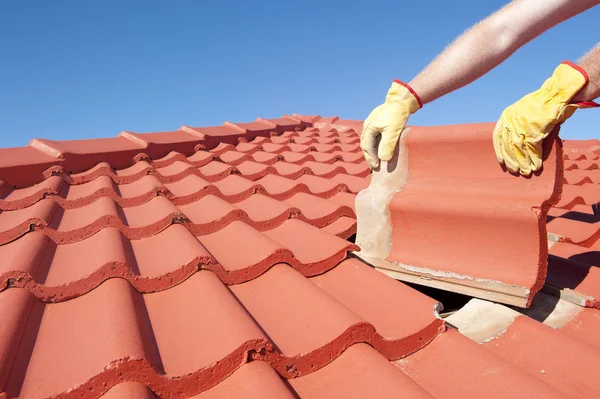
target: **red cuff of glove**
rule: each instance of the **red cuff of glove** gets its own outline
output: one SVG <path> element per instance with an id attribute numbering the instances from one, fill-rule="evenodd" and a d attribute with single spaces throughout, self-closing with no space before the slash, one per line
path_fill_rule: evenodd
<path id="1" fill-rule="evenodd" d="M 422 102 L 421 100 L 417 93 L 414 91 L 412 87 L 411 87 L 407 84 L 403 82 L 398 79 L 393 79 L 395 80 L 393 82 L 397 83 L 409 90 L 409 91 L 416 99 L 421 109 L 423 106 Z"/>
<path id="2" fill-rule="evenodd" d="M 567 65 L 576 70 L 582 74 L 585 80 L 586 85 L 589 81 L 589 77 L 585 70 L 581 67 L 568 60 L 566 60 L 561 63 Z M 571 103 L 578 106 L 582 108 L 587 108 L 600 107 L 600 104 L 597 103 L 593 101 L 584 101 L 580 102 L 577 102 Z"/>
<path id="3" fill-rule="evenodd" d="M 586 72 L 583 68 L 577 65 L 570 61 L 566 60 L 561 63 L 567 65 L 581 73 L 584 76 L 585 82 L 586 85 L 589 81 L 589 77 Z"/>

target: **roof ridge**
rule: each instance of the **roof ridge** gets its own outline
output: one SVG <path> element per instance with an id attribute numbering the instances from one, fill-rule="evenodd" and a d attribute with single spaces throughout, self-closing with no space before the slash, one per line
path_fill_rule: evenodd
<path id="1" fill-rule="evenodd" d="M 208 149 L 215 147 L 220 143 L 237 144 L 239 137 L 249 142 L 259 136 L 267 136 L 272 132 L 280 134 L 286 131 L 301 131 L 319 121 L 321 129 L 343 129 L 350 130 L 363 121 L 349 120 L 341 120 L 337 117 L 323 118 L 319 116 L 309 116 L 294 114 L 292 116 L 286 115 L 280 118 L 257 118 L 254 122 L 242 123 L 226 122 L 220 126 L 195 127 L 184 125 L 174 131 L 162 132 L 138 133 L 126 130 L 113 137 L 76 140 L 53 140 L 41 138 L 32 139 L 26 147 L 0 148 L 0 180 L 19 188 L 31 186 L 44 180 L 43 172 L 53 166 L 60 165 L 71 173 L 78 173 L 87 170 L 102 161 L 108 162 L 112 168 L 124 168 L 134 164 L 134 157 L 142 151 L 151 159 L 160 159 L 176 148 L 186 156 L 192 155 L 195 147 L 201 145 Z"/>

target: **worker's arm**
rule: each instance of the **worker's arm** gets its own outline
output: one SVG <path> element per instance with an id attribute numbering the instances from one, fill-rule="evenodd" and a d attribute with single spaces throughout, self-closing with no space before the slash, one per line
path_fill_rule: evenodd
<path id="1" fill-rule="evenodd" d="M 477 24 L 457 39 L 442 53 L 408 84 L 419 96 L 423 105 L 476 80 L 504 61 L 518 49 L 548 29 L 600 3 L 600 0 L 515 0 Z"/>
<path id="2" fill-rule="evenodd" d="M 600 42 L 588 53 L 576 63 L 584 70 L 585 70 L 589 78 L 588 84 L 581 89 L 573 99 L 574 102 L 590 101 L 600 97 Z"/>
<path id="3" fill-rule="evenodd" d="M 385 102 L 374 109 L 365 120 L 361 138 L 361 147 L 365 158 L 372 169 L 378 168 L 380 160 L 390 161 L 400 136 L 410 115 L 418 111 L 423 105 L 464 86 L 477 79 L 505 60 L 519 48 L 551 27 L 584 11 L 600 3 L 600 0 L 515 0 L 474 26 L 456 40 L 408 84 L 395 80 L 388 91 Z"/>

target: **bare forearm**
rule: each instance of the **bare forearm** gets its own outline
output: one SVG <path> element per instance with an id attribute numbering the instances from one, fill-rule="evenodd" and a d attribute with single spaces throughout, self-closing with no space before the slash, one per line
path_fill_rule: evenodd
<path id="1" fill-rule="evenodd" d="M 462 87 L 476 80 L 504 61 L 518 49 L 551 27 L 598 4 L 600 0 L 515 0 L 473 27 L 457 39 L 443 52 L 409 83 L 425 104 Z"/>
<path id="2" fill-rule="evenodd" d="M 582 90 L 574 97 L 574 101 L 590 101 L 600 97 L 600 42 L 587 54 L 576 63 L 585 70 L 589 78 L 588 84 L 582 88 Z"/>

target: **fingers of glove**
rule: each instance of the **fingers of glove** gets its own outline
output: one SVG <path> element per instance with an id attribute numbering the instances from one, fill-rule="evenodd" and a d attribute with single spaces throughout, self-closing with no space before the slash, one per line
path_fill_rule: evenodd
<path id="1" fill-rule="evenodd" d="M 502 153 L 502 135 L 504 128 L 504 124 L 501 117 L 497 122 L 493 132 L 493 145 L 495 153 L 497 160 L 501 165 L 504 164 L 504 161 Z"/>
<path id="2" fill-rule="evenodd" d="M 386 126 L 383 131 L 381 140 L 379 146 L 378 154 L 379 158 L 384 161 L 390 161 L 393 157 L 399 138 L 401 134 L 404 129 L 404 125 L 398 125 L 394 126 Z"/>
<path id="3" fill-rule="evenodd" d="M 521 133 L 516 133 L 513 138 L 514 142 L 514 152 L 519 169 L 519 173 L 522 175 L 527 176 L 531 173 L 532 169 L 532 160 L 530 156 L 531 155 L 528 149 L 528 143 L 526 139 L 525 134 Z"/>
<path id="4" fill-rule="evenodd" d="M 379 165 L 379 161 L 377 158 L 377 137 L 380 133 L 380 131 L 374 127 L 374 120 L 376 120 L 380 112 L 381 106 L 378 106 L 373 110 L 365 120 L 361 134 L 360 140 L 360 144 L 363 155 L 372 170 Z"/>
<path id="5" fill-rule="evenodd" d="M 533 172 L 540 170 L 543 164 L 543 139 L 547 137 L 549 133 L 554 127 L 554 125 L 548 127 L 546 132 L 532 132 L 528 135 L 519 132 L 513 127 L 507 124 L 503 126 L 504 128 L 500 130 L 500 149 L 504 163 L 508 170 L 514 173 L 520 173 L 521 175 L 528 176 Z"/>
<path id="6" fill-rule="evenodd" d="M 527 152 L 530 160 L 531 171 L 535 172 L 541 169 L 543 162 L 543 142 L 545 138 L 547 138 L 551 131 L 554 129 L 555 125 L 550 125 L 545 128 L 545 131 L 538 132 L 526 141 L 525 146 Z"/>
<path id="7" fill-rule="evenodd" d="M 371 170 L 373 170 L 379 167 L 380 162 L 379 158 L 371 152 L 369 152 L 363 149 L 363 155 Z"/>
<path id="8" fill-rule="evenodd" d="M 506 167 L 510 172 L 515 173 L 519 172 L 519 164 L 517 160 L 516 149 L 514 144 L 513 137 L 510 126 L 507 123 L 501 131 L 502 134 L 501 139 L 501 146 L 502 158 Z"/>
<path id="9" fill-rule="evenodd" d="M 542 141 L 532 144 L 527 142 L 526 146 L 530 161 L 530 168 L 532 172 L 540 170 L 542 166 L 543 148 Z"/>
<path id="10" fill-rule="evenodd" d="M 534 125 L 529 127 L 529 131 L 528 131 L 523 144 L 522 150 L 527 158 L 527 162 L 529 166 L 530 172 L 534 172 L 540 170 L 542 166 L 543 148 L 543 142 L 545 138 L 547 138 L 551 131 L 554 129 L 555 125 L 539 126 Z"/>
<path id="11" fill-rule="evenodd" d="M 510 114 L 506 117 L 501 119 L 502 121 L 501 137 L 500 141 L 502 157 L 505 165 L 509 171 L 526 176 L 530 175 L 533 170 L 539 169 L 541 160 L 538 149 L 543 139 L 544 132 L 534 128 L 534 126 L 525 122 L 520 114 L 514 115 Z"/>
<path id="12" fill-rule="evenodd" d="M 378 168 L 380 160 L 377 156 L 377 138 L 379 134 L 379 131 L 370 125 L 366 125 L 361 135 L 361 143 L 360 143 L 364 158 L 372 169 Z"/>

